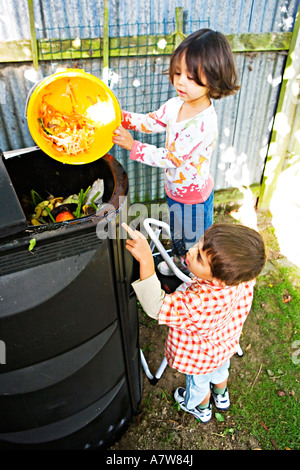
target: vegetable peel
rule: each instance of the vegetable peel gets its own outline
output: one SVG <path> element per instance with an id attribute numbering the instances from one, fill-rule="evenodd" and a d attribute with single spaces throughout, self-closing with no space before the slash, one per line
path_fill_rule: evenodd
<path id="1" fill-rule="evenodd" d="M 35 246 L 36 244 L 36 239 L 34 238 L 30 240 L 28 250 L 29 251 L 31 252 Z"/>
<path id="2" fill-rule="evenodd" d="M 73 104 L 73 109 L 70 114 L 62 113 L 43 100 L 39 110 L 38 121 L 40 125 L 41 134 L 45 140 L 50 141 L 56 150 L 67 153 L 69 155 L 77 155 L 86 152 L 90 147 L 94 141 L 95 127 L 92 120 L 76 111 Z"/>

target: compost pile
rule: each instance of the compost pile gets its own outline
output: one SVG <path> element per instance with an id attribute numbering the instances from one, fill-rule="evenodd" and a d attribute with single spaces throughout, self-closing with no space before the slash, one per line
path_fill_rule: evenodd
<path id="1" fill-rule="evenodd" d="M 97 179 L 94 183 L 85 190 L 81 189 L 78 194 L 74 194 L 65 196 L 48 194 L 50 195 L 46 199 L 44 198 L 34 190 L 31 191 L 31 197 L 34 210 L 30 217 L 30 221 L 31 225 L 40 225 L 58 222 L 61 222 L 91 215 L 97 212 L 102 207 L 102 199 L 104 191 L 104 184 L 102 179 Z"/>

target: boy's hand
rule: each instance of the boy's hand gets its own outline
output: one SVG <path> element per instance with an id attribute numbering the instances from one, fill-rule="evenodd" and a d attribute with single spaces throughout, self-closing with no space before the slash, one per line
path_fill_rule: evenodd
<path id="1" fill-rule="evenodd" d="M 128 131 L 121 126 L 120 126 L 114 131 L 114 135 L 112 140 L 114 144 L 116 144 L 125 149 L 131 151 L 134 141 L 133 137 L 132 136 L 129 131 Z"/>
<path id="2" fill-rule="evenodd" d="M 134 257 L 140 264 L 140 280 L 143 280 L 153 275 L 155 271 L 153 256 L 149 245 L 146 239 L 142 233 L 137 230 L 134 230 L 125 223 L 123 223 L 122 226 L 128 233 L 132 239 L 126 239 L 126 248 Z"/>

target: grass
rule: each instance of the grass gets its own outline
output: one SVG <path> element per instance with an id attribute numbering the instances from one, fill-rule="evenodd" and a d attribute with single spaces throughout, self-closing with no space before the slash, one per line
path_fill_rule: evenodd
<path id="1" fill-rule="evenodd" d="M 300 294 L 293 284 L 296 274 L 291 268 L 281 268 L 270 273 L 267 277 L 259 278 L 255 291 L 251 314 L 252 320 L 246 329 L 247 321 L 245 325 L 246 334 L 250 341 L 261 342 L 256 348 L 258 352 L 250 355 L 251 361 L 247 360 L 246 352 L 243 366 L 249 378 L 247 382 L 240 382 L 238 388 L 233 389 L 237 384 L 232 383 L 232 393 L 236 395 L 232 406 L 231 413 L 234 417 L 237 426 L 247 431 L 259 441 L 261 449 L 267 450 L 278 449 L 299 449 L 299 423 L 300 413 L 299 406 L 300 322 L 299 318 L 300 306 Z"/>

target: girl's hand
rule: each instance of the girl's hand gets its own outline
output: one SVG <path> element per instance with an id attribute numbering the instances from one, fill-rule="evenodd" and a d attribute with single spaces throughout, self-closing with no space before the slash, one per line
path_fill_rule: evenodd
<path id="1" fill-rule="evenodd" d="M 131 151 L 134 141 L 133 137 L 132 136 L 129 131 L 128 131 L 121 126 L 120 126 L 114 131 L 114 135 L 112 140 L 114 144 L 116 144 L 125 149 Z"/>
<path id="2" fill-rule="evenodd" d="M 140 280 L 143 280 L 153 275 L 155 271 L 153 256 L 149 245 L 146 239 L 142 233 L 137 230 L 134 230 L 125 223 L 123 223 L 122 226 L 128 233 L 132 239 L 126 239 L 126 248 L 134 257 L 140 264 Z"/>

